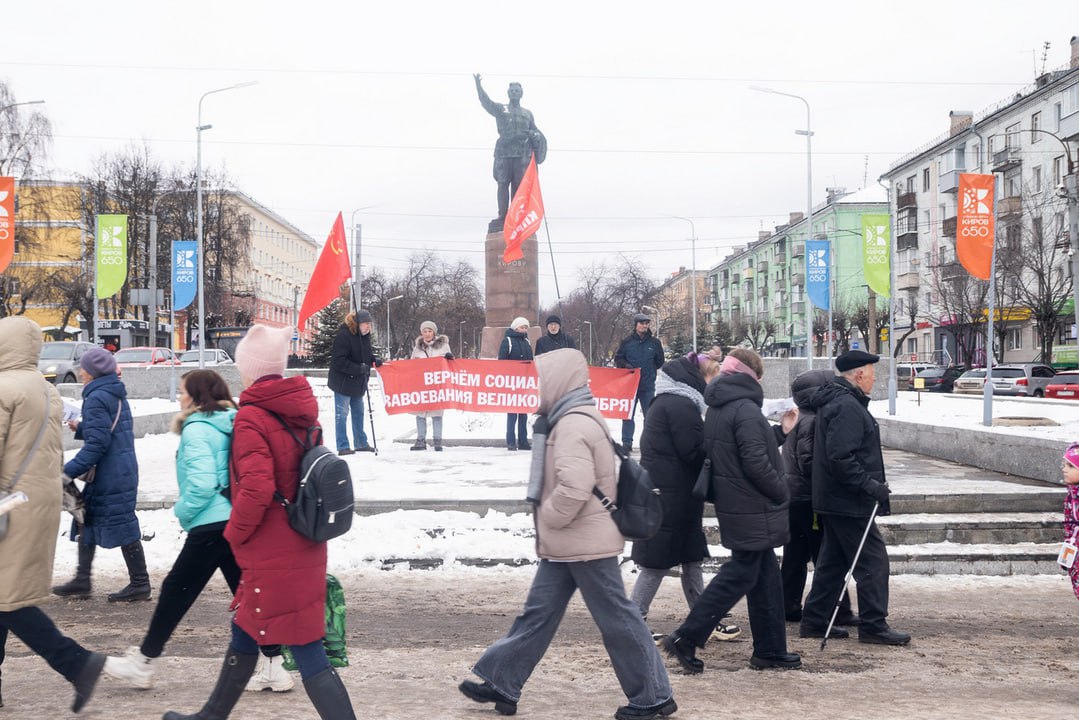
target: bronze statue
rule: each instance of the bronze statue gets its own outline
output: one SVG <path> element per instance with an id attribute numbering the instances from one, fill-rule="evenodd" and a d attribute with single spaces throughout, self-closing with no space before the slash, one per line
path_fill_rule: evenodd
<path id="1" fill-rule="evenodd" d="M 498 217 L 489 223 L 489 232 L 498 232 L 502 229 L 511 199 L 518 188 L 534 151 L 537 164 L 544 162 L 547 149 L 546 139 L 536 126 L 532 112 L 519 105 L 524 92 L 520 83 L 511 82 L 508 89 L 509 104 L 503 104 L 492 101 L 482 87 L 480 74 L 475 74 L 474 79 L 481 104 L 488 113 L 495 117 L 499 136 L 494 149 L 493 175 L 497 185 Z"/>

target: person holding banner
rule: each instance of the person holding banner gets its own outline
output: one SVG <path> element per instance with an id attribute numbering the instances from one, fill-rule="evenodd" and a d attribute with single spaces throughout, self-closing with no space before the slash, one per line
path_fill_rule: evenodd
<path id="1" fill-rule="evenodd" d="M 535 355 L 538 356 L 546 352 L 564 348 L 577 349 L 573 339 L 562 330 L 562 322 L 560 317 L 552 314 L 546 319 L 546 334 L 537 339 L 535 346 Z"/>
<path id="2" fill-rule="evenodd" d="M 328 387 L 334 392 L 335 406 L 335 435 L 338 454 L 343 456 L 359 452 L 375 452 L 368 442 L 364 427 L 364 415 L 363 398 L 367 391 L 371 368 L 380 366 L 381 362 L 373 353 L 371 342 L 372 316 L 366 309 L 347 314 L 344 322 L 339 328 L 332 345 L 328 382 Z M 347 430 L 347 420 L 351 412 L 355 449 L 350 448 Z"/>
<path id="3" fill-rule="evenodd" d="M 420 324 L 420 336 L 416 338 L 411 355 L 411 359 L 419 359 L 437 357 L 453 359 L 449 337 L 438 333 L 437 325 L 432 321 L 426 321 Z M 410 450 L 417 451 L 422 451 L 426 449 L 426 440 L 427 418 L 431 418 L 434 450 L 440 453 L 443 449 L 442 442 L 443 410 L 433 410 L 425 412 L 416 413 L 417 438 Z"/>
<path id="4" fill-rule="evenodd" d="M 499 345 L 498 360 L 532 361 L 534 357 L 528 338 L 529 321 L 523 317 L 517 317 L 512 322 L 511 327 L 507 328 L 504 341 Z M 527 421 L 528 415 L 524 413 L 508 413 L 506 435 L 507 449 L 511 451 L 518 450 L 531 450 L 527 435 Z"/>
<path id="5" fill-rule="evenodd" d="M 638 404 L 641 409 L 642 418 L 646 416 L 655 393 L 656 372 L 664 365 L 664 350 L 658 338 L 654 337 L 650 328 L 650 317 L 642 313 L 634 316 L 635 331 L 622 340 L 614 357 L 616 368 L 639 368 L 641 372 L 638 387 L 630 417 L 622 423 L 622 443 L 624 451 L 629 452 L 632 448 L 635 426 L 634 418 Z"/>
<path id="6" fill-rule="evenodd" d="M 615 458 L 606 424 L 589 389 L 589 372 L 586 359 L 578 350 L 564 349 L 544 354 L 535 362 L 540 386 L 539 414 L 549 432 L 537 434 L 538 451 L 533 454 L 528 496 L 535 504 L 536 544 L 540 563 L 523 609 L 505 636 L 490 645 L 471 670 L 484 682 L 461 681 L 459 691 L 474 702 L 493 703 L 497 713 L 515 715 L 525 683 L 548 649 L 572 596 L 579 590 L 591 617 L 600 630 L 612 667 L 629 704 L 618 707 L 613 716 L 618 720 L 650 720 L 674 714 L 677 706 L 663 661 L 635 604 L 626 595 L 617 557 L 624 551 L 625 540 L 606 508 L 592 492 L 596 488 L 610 497 L 617 493 Z M 566 706 L 569 715 L 574 715 L 572 704 Z"/>

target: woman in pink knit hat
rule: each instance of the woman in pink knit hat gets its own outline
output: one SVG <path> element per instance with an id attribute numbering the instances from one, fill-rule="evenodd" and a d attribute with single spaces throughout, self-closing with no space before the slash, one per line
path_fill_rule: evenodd
<path id="1" fill-rule="evenodd" d="M 297 497 L 300 461 L 305 449 L 300 442 L 321 442 L 317 402 L 305 376 L 284 377 L 292 329 L 254 325 L 236 347 L 235 362 L 244 386 L 234 424 L 230 483 L 232 511 L 224 532 L 241 570 L 241 580 L 232 605 L 236 612 L 232 624 L 232 636 L 216 686 L 200 713 L 188 716 L 169 711 L 162 720 L 198 720 L 202 718 L 227 718 L 255 669 L 259 645 L 288 644 L 297 664 L 306 691 L 321 719 L 354 720 L 355 716 L 347 691 L 324 651 L 327 544 L 310 540 L 291 529 L 285 508 L 273 498 L 277 492 L 287 499 Z"/>
<path id="2" fill-rule="evenodd" d="M 1063 520 L 1064 542 L 1069 543 L 1074 546 L 1079 545 L 1079 443 L 1071 443 L 1063 455 L 1062 464 L 1063 482 L 1067 489 L 1064 504 L 1064 516 Z M 1066 567 L 1070 576 L 1075 594 L 1079 598 L 1079 563 L 1073 559 L 1072 564 Z"/>

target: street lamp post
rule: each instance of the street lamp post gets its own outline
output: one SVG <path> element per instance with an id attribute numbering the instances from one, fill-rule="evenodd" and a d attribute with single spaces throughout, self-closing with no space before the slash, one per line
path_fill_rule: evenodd
<path id="1" fill-rule="evenodd" d="M 463 358 L 464 357 L 463 340 L 463 325 L 468 321 L 463 320 L 459 322 L 459 356 Z"/>
<path id="2" fill-rule="evenodd" d="M 657 308 L 651 306 L 645 305 L 641 305 L 642 309 L 653 314 L 655 317 L 655 324 L 656 328 L 655 333 L 658 339 L 661 324 L 660 319 L 660 314 Z"/>
<path id="3" fill-rule="evenodd" d="M 811 130 L 811 114 L 809 102 L 802 96 L 759 86 L 750 86 L 750 90 L 794 98 L 804 103 L 806 108 L 806 130 L 796 130 L 795 134 L 806 136 L 807 180 L 806 240 L 807 244 L 812 237 L 812 165 L 811 138 L 813 134 Z M 808 369 L 812 369 L 813 365 L 812 346 L 812 303 L 806 291 L 805 296 L 806 320 L 806 349 Z M 805 262 L 808 266 L 808 247 L 806 248 Z M 808 267 L 806 267 L 806 279 L 808 283 Z M 831 339 L 831 328 L 829 328 L 829 342 Z"/>
<path id="4" fill-rule="evenodd" d="M 588 325 L 589 329 L 589 345 L 588 360 L 590 366 L 593 362 L 593 336 L 592 321 L 585 320 L 581 322 Z"/>
<path id="5" fill-rule="evenodd" d="M 154 198 L 149 219 L 149 236 L 150 264 L 152 268 L 150 274 L 149 288 L 153 310 L 151 321 L 151 331 L 154 338 L 152 344 L 156 346 L 157 296 L 156 276 L 157 272 L 156 254 L 157 242 L 157 207 L 160 200 L 168 196 L 189 190 L 184 189 L 166 192 Z M 170 322 L 169 327 L 169 347 L 176 356 L 175 337 L 175 315 L 174 298 L 170 298 L 169 307 Z M 175 402 L 177 397 L 177 389 L 176 366 L 175 361 L 170 367 L 170 400 Z M 170 251 L 170 269 L 175 265 L 175 255 Z M 170 288 L 172 288 L 172 278 L 176 278 L 173 270 L 170 274 Z M 173 296 L 176 291 L 172 290 Z"/>
<path id="6" fill-rule="evenodd" d="M 387 319 L 386 330 L 387 359 L 392 359 L 391 341 L 390 306 L 392 302 L 403 298 L 404 294 L 387 299 L 386 304 L 386 315 Z"/>
<path id="7" fill-rule="evenodd" d="M 362 226 L 356 224 L 356 214 L 363 211 L 376 207 L 373 205 L 356 208 L 351 214 L 351 222 L 353 234 L 353 250 L 352 267 L 353 283 L 352 294 L 353 310 L 358 312 L 362 307 L 361 297 L 362 293 L 362 273 L 361 258 Z"/>
<path id="8" fill-rule="evenodd" d="M 698 313 L 697 296 L 697 276 L 695 256 L 695 248 L 697 236 L 695 230 L 695 225 L 691 219 L 679 216 L 670 216 L 676 219 L 684 220 L 690 224 L 691 228 L 691 284 L 692 332 L 692 348 L 695 353 L 697 350 L 697 317 Z"/>
<path id="9" fill-rule="evenodd" d="M 201 96 L 198 105 L 197 144 L 196 179 L 196 203 L 198 282 L 197 290 L 198 296 L 198 307 L 199 329 L 198 335 L 199 347 L 199 369 L 204 368 L 205 327 L 206 325 L 204 288 L 205 276 L 204 269 L 205 265 L 203 229 L 201 169 L 201 135 L 204 130 L 212 129 L 212 125 L 203 125 L 201 118 L 202 104 L 204 99 L 209 95 L 255 85 L 258 81 L 250 81 L 208 91 Z"/>

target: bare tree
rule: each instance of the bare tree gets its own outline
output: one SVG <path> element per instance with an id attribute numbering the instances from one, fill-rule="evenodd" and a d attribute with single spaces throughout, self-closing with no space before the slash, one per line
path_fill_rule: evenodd
<path id="1" fill-rule="evenodd" d="M 985 313 L 988 295 L 988 283 L 969 274 L 956 259 L 954 244 L 939 249 L 934 262 L 930 265 L 930 284 L 936 299 L 935 305 L 939 310 L 939 315 L 932 319 L 936 325 L 947 331 L 953 337 L 957 352 L 956 363 L 971 366 L 984 364 L 984 359 L 978 351 L 978 338 L 985 336 Z M 916 327 L 912 321 L 911 328 Z M 896 342 L 897 349 L 901 346 Z"/>
<path id="2" fill-rule="evenodd" d="M 25 105 L 21 105 L 6 83 L 0 80 L 0 176 L 14 176 L 26 178 L 39 177 L 43 175 L 48 150 L 52 142 L 51 123 L 44 113 L 36 110 L 28 112 Z"/>
<path id="3" fill-rule="evenodd" d="M 744 342 L 757 352 L 762 353 L 770 346 L 776 335 L 777 327 L 773 320 L 765 320 L 744 324 L 743 329 L 745 338 Z"/>
<path id="4" fill-rule="evenodd" d="M 563 300 L 564 321 L 572 319 L 578 322 L 587 320 L 593 323 L 594 339 L 594 355 L 597 360 L 613 356 L 619 342 L 633 330 L 632 316 L 642 310 L 644 304 L 652 305 L 656 294 L 656 285 L 646 274 L 646 265 L 637 258 L 621 256 L 614 262 L 595 263 L 581 271 L 578 277 L 579 283 Z"/>

